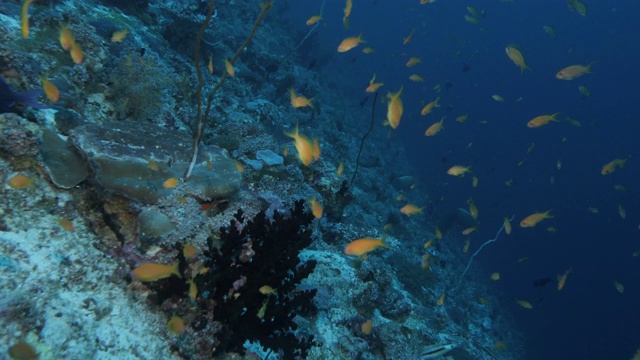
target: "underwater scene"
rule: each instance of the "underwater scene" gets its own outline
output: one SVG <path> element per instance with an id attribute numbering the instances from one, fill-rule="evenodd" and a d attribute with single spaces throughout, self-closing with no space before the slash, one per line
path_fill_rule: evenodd
<path id="1" fill-rule="evenodd" d="M 456 359 L 640 360 L 640 168 L 638 107 L 640 2 L 624 0 L 467 0 L 0 0 L 0 359 L 316 359 L 393 360 Z"/>

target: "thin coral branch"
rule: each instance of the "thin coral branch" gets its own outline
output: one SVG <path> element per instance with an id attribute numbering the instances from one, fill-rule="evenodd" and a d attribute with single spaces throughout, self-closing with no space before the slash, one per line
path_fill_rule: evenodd
<path id="1" fill-rule="evenodd" d="M 190 177 L 196 162 L 199 148 L 199 144 L 208 120 L 209 113 L 212 103 L 215 94 L 222 85 L 228 76 L 227 72 L 223 72 L 218 82 L 208 95 L 204 115 L 201 111 L 201 103 L 200 98 L 197 98 L 198 102 L 198 121 L 196 127 L 196 132 L 194 138 L 193 155 L 185 176 L 185 181 Z M 262 6 L 262 10 L 257 19 L 249 35 L 245 41 L 238 49 L 230 61 L 231 65 L 233 66 L 246 47 L 252 40 L 259 26 L 266 15 L 273 5 L 273 0 L 270 0 Z M 201 92 L 200 81 L 202 76 L 199 67 L 199 54 L 196 61 L 196 66 L 198 75 L 200 91 Z M 200 31 L 203 33 L 212 15 L 209 15 Z M 199 43 L 202 35 L 199 31 L 197 42 L 197 53 L 199 53 Z M 210 5 L 209 14 L 213 14 L 213 0 L 210 0 Z"/>
<path id="2" fill-rule="evenodd" d="M 460 277 L 458 282 L 456 286 L 452 289 L 452 291 L 456 290 L 460 285 L 464 276 L 467 272 L 468 271 L 475 256 L 479 254 L 482 249 L 487 245 L 496 241 L 503 230 L 504 230 L 505 224 L 504 222 L 503 224 L 498 231 L 493 239 L 491 239 L 482 244 L 471 257 L 465 269 Z M 509 220 L 509 221 L 513 221 L 514 216 L 512 216 Z"/>

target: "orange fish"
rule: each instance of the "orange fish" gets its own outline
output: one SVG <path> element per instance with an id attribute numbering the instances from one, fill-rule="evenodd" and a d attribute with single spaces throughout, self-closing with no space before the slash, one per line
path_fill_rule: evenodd
<path id="1" fill-rule="evenodd" d="M 336 172 L 338 177 L 339 177 L 343 174 L 344 168 L 344 163 L 341 161 L 339 164 Z"/>
<path id="2" fill-rule="evenodd" d="M 372 320 L 367 320 L 366 322 L 361 325 L 361 330 L 363 334 L 368 335 L 372 332 L 373 324 Z"/>
<path id="3" fill-rule="evenodd" d="M 531 304 L 531 303 L 527 302 L 529 301 L 523 300 L 516 300 L 517 304 L 518 304 L 522 307 L 526 309 L 531 309 L 533 308 Z"/>
<path id="4" fill-rule="evenodd" d="M 470 245 L 470 239 L 466 239 L 463 249 L 463 252 L 466 253 L 468 252 Z"/>
<path id="5" fill-rule="evenodd" d="M 458 176 L 463 177 L 465 173 L 469 173 L 471 172 L 470 168 L 472 167 L 470 166 L 455 165 L 453 166 L 447 170 L 447 175 Z"/>
<path id="6" fill-rule="evenodd" d="M 515 47 L 515 46 L 512 45 L 505 47 L 505 51 L 508 56 L 515 64 L 521 68 L 521 73 L 523 73 L 525 69 L 531 70 L 531 68 L 530 68 L 526 65 L 524 57 L 520 51 Z"/>
<path id="7" fill-rule="evenodd" d="M 294 143 L 295 147 L 298 152 L 298 156 L 301 162 L 307 167 L 313 160 L 314 155 L 313 146 L 310 140 L 306 136 L 299 134 L 298 124 L 297 123 L 294 131 L 290 133 L 285 132 L 285 136 L 286 135 L 294 139 Z"/>
<path id="8" fill-rule="evenodd" d="M 167 189 L 174 188 L 179 184 L 179 179 L 173 177 L 168 179 L 163 182 L 163 187 Z"/>
<path id="9" fill-rule="evenodd" d="M 290 90 L 289 88 L 290 96 L 290 101 L 291 105 L 295 108 L 306 107 L 312 107 L 313 109 L 312 100 L 314 99 L 307 99 L 306 97 L 296 94 L 292 87 Z"/>
<path id="10" fill-rule="evenodd" d="M 79 45 L 75 42 L 73 42 L 71 46 L 70 53 L 72 59 L 75 64 L 81 64 L 84 58 L 84 55 L 81 46 Z"/>
<path id="11" fill-rule="evenodd" d="M 370 252 L 380 247 L 391 248 L 384 243 L 384 238 L 380 239 L 366 238 L 362 238 L 353 241 L 346 246 L 344 250 L 344 254 L 348 255 L 361 256 L 365 255 Z"/>
<path id="12" fill-rule="evenodd" d="M 421 115 L 424 116 L 425 116 L 430 113 L 433 109 L 433 108 L 440 107 L 440 106 L 438 103 L 440 97 L 437 97 L 435 100 L 425 105 L 421 111 Z"/>
<path id="13" fill-rule="evenodd" d="M 314 137 L 312 145 L 313 154 L 313 158 L 315 161 L 319 160 L 319 159 L 321 155 L 321 151 L 318 139 Z"/>
<path id="14" fill-rule="evenodd" d="M 150 263 L 139 266 L 131 272 L 131 276 L 135 279 L 145 282 L 149 282 L 167 278 L 175 274 L 177 277 L 181 277 L 178 268 L 178 262 L 170 266 L 162 264 L 154 263 Z"/>
<path id="15" fill-rule="evenodd" d="M 74 232 L 75 230 L 73 223 L 69 220 L 64 218 L 58 218 L 56 220 L 63 229 L 69 232 Z"/>
<path id="16" fill-rule="evenodd" d="M 118 43 L 122 42 L 125 37 L 129 34 L 129 30 L 128 29 L 124 29 L 122 30 L 116 31 L 112 34 L 111 41 L 112 42 L 118 42 Z"/>
<path id="17" fill-rule="evenodd" d="M 407 204 L 401 208 L 400 212 L 408 216 L 414 215 L 417 214 L 422 214 L 423 212 L 423 208 L 419 208 L 419 207 L 413 204 Z"/>
<path id="18" fill-rule="evenodd" d="M 207 67 L 208 70 L 210 74 L 213 74 L 214 70 L 212 55 L 210 52 L 209 61 Z"/>
<path id="19" fill-rule="evenodd" d="M 407 61 L 406 66 L 407 67 L 412 67 L 421 62 L 421 58 L 417 57 L 412 57 Z"/>
<path id="20" fill-rule="evenodd" d="M 344 28 L 348 28 L 349 24 L 349 17 L 352 10 L 352 5 L 353 7 L 352 0 L 346 0 L 346 4 L 344 10 L 343 9 L 344 14 L 343 21 L 343 25 L 346 27 Z"/>
<path id="21" fill-rule="evenodd" d="M 29 5 L 35 0 L 25 0 L 22 5 L 21 18 L 21 29 L 23 38 L 27 38 L 29 35 L 30 30 L 29 27 L 28 9 Z"/>
<path id="22" fill-rule="evenodd" d="M 234 77 L 235 75 L 235 71 L 233 65 L 228 59 L 229 58 L 225 58 L 224 61 L 226 71 L 229 76 Z"/>
<path id="23" fill-rule="evenodd" d="M 365 90 L 365 92 L 372 93 L 373 93 L 377 91 L 379 87 L 383 86 L 383 84 L 382 82 L 378 83 L 375 83 L 376 75 L 374 72 L 372 79 L 370 80 L 369 85 Z"/>
<path id="24" fill-rule="evenodd" d="M 348 37 L 343 40 L 340 44 L 337 49 L 338 52 L 343 53 L 348 51 L 354 48 L 360 44 L 366 42 L 361 38 L 362 34 L 361 34 L 356 37 Z"/>
<path id="25" fill-rule="evenodd" d="M 389 99 L 387 113 L 387 120 L 388 124 L 392 129 L 396 129 L 400 122 L 403 112 L 403 106 L 402 101 L 400 98 L 403 88 L 402 86 L 399 91 L 395 93 L 388 92 L 387 97 Z"/>
<path id="26" fill-rule="evenodd" d="M 443 306 L 446 294 L 447 293 L 443 293 L 438 299 L 437 301 L 437 305 L 439 306 Z"/>
<path id="27" fill-rule="evenodd" d="M 193 258 L 196 255 L 198 251 L 196 247 L 190 244 L 185 244 L 183 247 L 183 256 L 187 259 Z"/>
<path id="28" fill-rule="evenodd" d="M 505 217 L 504 220 L 503 226 L 507 235 L 510 235 L 512 230 L 512 227 L 510 221 L 508 217 Z"/>
<path id="29" fill-rule="evenodd" d="M 318 23 L 322 18 L 322 16 L 320 15 L 314 15 L 316 16 L 312 16 L 306 21 L 306 25 L 310 25 L 308 26 Z"/>
<path id="30" fill-rule="evenodd" d="M 533 227 L 543 220 L 552 218 L 554 217 L 550 214 L 551 210 L 552 209 L 550 209 L 543 213 L 535 213 L 530 215 L 525 218 L 520 222 L 520 226 L 524 228 Z"/>
<path id="31" fill-rule="evenodd" d="M 39 79 L 41 79 L 42 87 L 45 93 L 46 97 L 54 103 L 58 101 L 60 97 L 60 93 L 57 87 L 52 83 L 45 77 L 44 76 Z"/>
<path id="32" fill-rule="evenodd" d="M 566 80 L 572 80 L 582 76 L 583 75 L 591 72 L 591 66 L 596 62 L 593 62 L 585 66 L 577 64 L 569 66 L 557 72 L 556 77 L 557 79 Z"/>
<path id="33" fill-rule="evenodd" d="M 416 82 L 424 82 L 424 78 L 421 76 L 417 74 L 413 74 L 409 76 L 409 78 L 410 80 Z"/>
<path id="34" fill-rule="evenodd" d="M 323 208 L 321 204 L 314 198 L 309 199 L 311 207 L 312 213 L 316 219 L 320 219 L 322 217 L 323 213 Z"/>
<path id="35" fill-rule="evenodd" d="M 467 201 L 468 206 L 469 204 L 469 212 L 471 215 L 473 219 L 477 219 L 478 215 L 478 211 L 477 207 L 474 202 L 472 198 L 469 198 Z"/>
<path id="36" fill-rule="evenodd" d="M 60 31 L 59 40 L 61 45 L 64 50 L 70 50 L 75 40 L 71 32 L 66 26 L 62 25 L 60 29 Z"/>
<path id="37" fill-rule="evenodd" d="M 571 273 L 572 269 L 573 268 L 569 268 L 569 269 L 565 271 L 563 275 L 559 275 L 557 276 L 558 282 L 557 287 L 558 291 L 562 290 L 564 287 L 565 286 L 568 274 Z"/>
<path id="38" fill-rule="evenodd" d="M 628 159 L 615 159 L 610 162 L 606 164 L 602 167 L 601 172 L 602 175 L 606 175 L 610 174 L 616 170 L 618 168 L 622 168 L 625 164 Z"/>
<path id="39" fill-rule="evenodd" d="M 413 35 L 416 30 L 416 28 L 414 28 L 407 37 L 403 39 L 403 45 L 407 45 L 411 40 Z"/>
<path id="40" fill-rule="evenodd" d="M 176 335 L 181 334 L 185 331 L 186 328 L 184 323 L 182 319 L 178 316 L 174 316 L 168 321 L 167 326 L 168 331 Z"/>
<path id="41" fill-rule="evenodd" d="M 462 235 L 468 235 L 474 232 L 477 232 L 477 227 L 471 227 L 467 228 L 462 231 Z"/>
<path id="42" fill-rule="evenodd" d="M 444 121 L 446 117 L 443 116 L 440 121 L 433 124 L 425 131 L 425 135 L 428 136 L 433 136 L 435 135 L 443 129 L 443 121 Z"/>
<path id="43" fill-rule="evenodd" d="M 23 175 L 16 175 L 8 179 L 8 185 L 13 188 L 18 189 L 33 188 L 32 180 L 29 178 Z"/>
<path id="44" fill-rule="evenodd" d="M 544 115 L 538 116 L 534 118 L 527 123 L 528 128 L 537 128 L 546 125 L 552 121 L 557 122 L 560 120 L 557 120 L 556 116 L 561 113 L 558 112 L 551 115 Z"/>

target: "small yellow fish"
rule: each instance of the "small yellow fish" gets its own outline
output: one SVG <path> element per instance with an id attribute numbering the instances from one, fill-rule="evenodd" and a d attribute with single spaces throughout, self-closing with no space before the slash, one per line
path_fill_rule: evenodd
<path id="1" fill-rule="evenodd" d="M 361 34 L 356 37 L 348 37 L 343 40 L 339 45 L 337 49 L 338 53 L 343 53 L 348 51 L 356 47 L 361 43 L 362 43 L 366 42 L 362 39 L 362 34 Z"/>
<path id="2" fill-rule="evenodd" d="M 455 165 L 453 166 L 447 170 L 447 175 L 458 176 L 463 177 L 465 173 L 471 173 L 470 166 L 456 165 Z"/>
<path id="3" fill-rule="evenodd" d="M 466 113 L 462 115 L 457 117 L 456 120 L 458 122 L 464 123 L 467 119 L 468 117 L 468 113 L 467 115 Z"/>
<path id="4" fill-rule="evenodd" d="M 492 96 L 492 97 L 495 101 L 500 102 L 504 102 L 504 98 L 502 96 L 495 94 L 493 95 Z"/>
<path id="5" fill-rule="evenodd" d="M 421 58 L 419 57 L 412 57 L 406 62 L 405 66 L 408 67 L 412 67 L 421 62 Z"/>
<path id="6" fill-rule="evenodd" d="M 167 278 L 175 274 L 177 277 L 181 277 L 178 268 L 179 263 L 174 263 L 176 264 L 170 266 L 162 264 L 154 263 L 150 263 L 139 266 L 131 272 L 131 276 L 135 279 L 145 282 L 149 282 Z"/>
<path id="7" fill-rule="evenodd" d="M 499 272 L 495 272 L 491 274 L 491 277 L 490 275 L 491 280 L 496 281 L 500 280 L 500 276 Z"/>
<path id="8" fill-rule="evenodd" d="M 295 147 L 298 152 L 298 157 L 303 164 L 303 165 L 308 166 L 313 161 L 314 155 L 314 151 L 312 142 L 305 136 L 299 133 L 298 125 L 297 123 L 294 131 L 290 133 L 285 132 L 285 136 L 286 135 L 294 139 L 294 143 Z"/>
<path id="9" fill-rule="evenodd" d="M 400 212 L 408 216 L 409 216 L 417 214 L 422 214 L 424 208 L 421 208 L 413 204 L 405 204 L 400 210 Z"/>
<path id="10" fill-rule="evenodd" d="M 503 224 L 505 231 L 506 234 L 509 235 L 510 235 L 512 231 L 512 227 L 510 221 L 508 217 L 505 217 L 504 220 Z"/>
<path id="11" fill-rule="evenodd" d="M 294 89 L 290 88 L 289 90 L 290 94 L 290 101 L 291 105 L 295 108 L 308 107 L 312 107 L 313 109 L 312 100 L 314 99 L 309 99 L 301 95 L 295 93 Z"/>
<path id="12" fill-rule="evenodd" d="M 562 80 L 572 80 L 582 76 L 585 74 L 591 74 L 591 66 L 596 62 L 593 62 L 585 66 L 578 64 L 566 67 L 556 73 L 556 78 Z"/>
<path id="13" fill-rule="evenodd" d="M 446 295 L 444 292 L 439 298 L 437 302 L 438 307 L 439 306 L 443 306 L 445 297 Z"/>
<path id="14" fill-rule="evenodd" d="M 173 177 L 168 179 L 163 182 L 163 187 L 167 189 L 174 188 L 179 184 L 179 179 Z"/>
<path id="15" fill-rule="evenodd" d="M 214 70 L 213 62 L 212 53 L 210 53 L 209 60 L 207 67 L 209 73 L 212 74 L 213 74 Z"/>
<path id="16" fill-rule="evenodd" d="M 81 64 L 84 58 L 84 55 L 81 46 L 74 42 L 71 47 L 70 52 L 72 59 L 75 64 Z"/>
<path id="17" fill-rule="evenodd" d="M 27 38 L 28 37 L 30 32 L 29 25 L 28 9 L 29 5 L 35 0 L 25 0 L 22 5 L 21 12 L 21 30 L 23 38 Z"/>
<path id="18" fill-rule="evenodd" d="M 172 333 L 177 335 L 182 334 L 185 330 L 186 329 L 185 325 L 183 321 L 180 317 L 176 316 L 174 316 L 168 321 L 167 326 L 168 331 Z"/>
<path id="19" fill-rule="evenodd" d="M 425 132 L 425 136 L 433 136 L 440 132 L 443 128 L 443 121 L 447 118 L 443 116 L 440 121 L 435 123 L 428 127 L 426 131 Z"/>
<path id="20" fill-rule="evenodd" d="M 587 209 L 590 213 L 595 214 L 599 213 L 599 209 L 595 207 L 591 206 L 590 205 Z"/>
<path id="21" fill-rule="evenodd" d="M 533 308 L 531 304 L 528 301 L 524 300 L 516 300 L 517 304 L 526 309 L 531 309 Z"/>
<path id="22" fill-rule="evenodd" d="M 63 229 L 69 232 L 74 232 L 75 230 L 73 223 L 69 220 L 64 218 L 58 218 L 56 220 Z"/>
<path id="23" fill-rule="evenodd" d="M 384 238 L 380 239 L 366 238 L 362 238 L 353 241 L 346 246 L 344 250 L 344 254 L 348 255 L 361 256 L 365 255 L 370 252 L 380 247 L 391 248 L 384 243 Z"/>
<path id="24" fill-rule="evenodd" d="M 416 30 L 416 28 L 415 28 L 411 30 L 411 31 L 407 37 L 403 39 L 403 45 L 407 45 L 411 40 L 413 35 Z"/>
<path id="25" fill-rule="evenodd" d="M 370 319 L 366 321 L 361 325 L 361 330 L 364 335 L 368 335 L 371 334 L 373 327 L 373 323 Z"/>
<path id="26" fill-rule="evenodd" d="M 520 257 L 517 261 L 519 262 L 517 263 L 523 263 L 527 261 L 528 261 L 529 258 L 526 256 L 521 258 Z"/>
<path id="27" fill-rule="evenodd" d="M 552 121 L 556 122 L 560 121 L 556 118 L 556 116 L 561 113 L 558 112 L 550 115 L 541 115 L 534 118 L 527 123 L 527 127 L 532 128 L 537 128 L 547 124 Z"/>
<path id="28" fill-rule="evenodd" d="M 555 227 L 548 227 L 547 230 L 550 233 L 556 233 L 557 231 Z"/>
<path id="29" fill-rule="evenodd" d="M 393 129 L 397 128 L 400 122 L 401 118 L 403 114 L 403 104 L 400 98 L 403 88 L 402 86 L 399 91 L 395 93 L 388 92 L 387 97 L 389 101 L 387 105 L 387 122 L 389 126 Z"/>
<path id="30" fill-rule="evenodd" d="M 422 116 L 426 116 L 428 114 L 435 108 L 440 106 L 438 102 L 440 98 L 441 97 L 438 97 L 433 101 L 424 106 L 421 110 L 421 114 Z"/>
<path id="31" fill-rule="evenodd" d="M 369 85 L 365 90 L 365 92 L 372 93 L 376 92 L 377 91 L 379 87 L 383 86 L 383 84 L 382 82 L 376 83 L 375 84 L 376 74 L 374 73 L 372 78 L 369 83 Z"/>
<path id="32" fill-rule="evenodd" d="M 524 228 L 533 227 L 543 220 L 552 218 L 554 217 L 550 214 L 551 210 L 551 209 L 543 213 L 535 213 L 530 215 L 525 218 L 520 222 L 520 226 Z"/>
<path id="33" fill-rule="evenodd" d="M 122 30 L 116 31 L 112 34 L 111 41 L 112 42 L 118 42 L 118 43 L 122 42 L 125 37 L 129 34 L 129 30 L 128 29 L 124 29 Z"/>
<path id="34" fill-rule="evenodd" d="M 441 230 L 437 227 L 436 226 L 435 233 L 436 239 L 442 239 L 444 234 L 443 234 L 442 230 Z"/>
<path id="35" fill-rule="evenodd" d="M 60 31 L 59 40 L 61 45 L 64 50 L 70 50 L 72 46 L 75 41 L 75 39 L 71 32 L 66 26 L 62 25 L 60 29 Z"/>
<path id="36" fill-rule="evenodd" d="M 275 289 L 268 285 L 265 285 L 259 288 L 259 292 L 264 295 L 270 295 L 276 293 L 276 289 Z"/>
<path id="37" fill-rule="evenodd" d="M 235 76 L 235 72 L 233 64 L 230 62 L 228 58 L 225 58 L 224 61 L 226 71 L 229 76 L 233 77 Z"/>
<path id="38" fill-rule="evenodd" d="M 478 215 L 478 211 L 477 207 L 472 198 L 467 199 L 467 203 L 469 207 L 469 212 L 473 218 L 473 219 L 477 219 Z"/>
<path id="39" fill-rule="evenodd" d="M 316 219 L 320 219 L 322 217 L 323 213 L 323 208 L 321 204 L 314 198 L 309 199 L 311 207 L 312 213 Z"/>
<path id="40" fill-rule="evenodd" d="M 364 48 L 363 48 L 362 52 L 366 54 L 370 54 L 374 52 L 375 50 L 374 48 L 370 47 L 366 47 Z"/>
<path id="41" fill-rule="evenodd" d="M 464 245 L 463 249 L 463 253 L 467 253 L 469 249 L 470 245 L 470 239 L 466 239 Z"/>
<path id="42" fill-rule="evenodd" d="M 464 15 L 465 20 L 473 24 L 478 24 L 479 20 L 477 17 L 472 16 L 468 15 Z"/>
<path id="43" fill-rule="evenodd" d="M 18 189 L 33 188 L 32 180 L 28 177 L 19 174 L 12 177 L 8 179 L 8 185 L 13 188 Z"/>
<path id="44" fill-rule="evenodd" d="M 429 239 L 424 245 L 424 249 L 428 249 L 433 243 L 434 239 L 432 238 L 433 239 Z"/>
<path id="45" fill-rule="evenodd" d="M 562 275 L 558 275 L 557 278 L 558 279 L 557 290 L 560 291 L 565 287 L 567 278 L 570 273 L 571 273 L 572 269 L 572 268 L 567 269 Z"/>
<path id="46" fill-rule="evenodd" d="M 337 169 L 337 175 L 338 177 L 342 176 L 342 175 L 344 171 L 344 163 L 345 162 L 341 161 L 340 162 Z"/>
<path id="47" fill-rule="evenodd" d="M 417 74 L 411 74 L 409 77 L 410 80 L 416 82 L 424 82 L 424 81 L 423 77 Z"/>
<path id="48" fill-rule="evenodd" d="M 186 259 L 190 259 L 194 257 L 197 253 L 198 251 L 196 247 L 190 244 L 185 244 L 183 247 L 183 255 L 185 258 Z"/>
<path id="49" fill-rule="evenodd" d="M 628 159 L 614 159 L 602 167 L 601 172 L 602 175 L 608 175 L 615 171 L 618 168 L 623 168 L 625 164 Z"/>
<path id="50" fill-rule="evenodd" d="M 191 279 L 187 282 L 189 286 L 188 293 L 189 298 L 190 298 L 195 301 L 198 293 L 197 285 L 196 284 L 193 280 L 194 279 Z"/>
<path id="51" fill-rule="evenodd" d="M 544 28 L 543 29 L 550 37 L 554 38 L 556 37 L 556 33 L 554 28 L 550 26 L 546 25 L 542 27 Z"/>
<path id="52" fill-rule="evenodd" d="M 476 188 L 478 184 L 478 179 L 474 174 L 472 177 L 472 184 L 473 188 Z"/>
<path id="53" fill-rule="evenodd" d="M 578 87 L 579 92 L 583 95 L 583 98 L 590 97 L 591 95 L 590 91 L 587 86 L 582 85 Z"/>
<path id="54" fill-rule="evenodd" d="M 474 232 L 477 232 L 477 227 L 468 227 L 462 231 L 462 235 L 468 235 Z"/>
<path id="55" fill-rule="evenodd" d="M 509 58 L 515 64 L 521 69 L 521 73 L 523 73 L 525 69 L 531 70 L 531 68 L 526 65 L 525 60 L 523 55 L 515 46 L 511 45 L 505 48 L 505 51 Z"/>
<path id="56" fill-rule="evenodd" d="M 312 16 L 306 21 L 306 25 L 313 25 L 319 22 L 322 18 L 322 16 L 320 15 L 314 15 L 316 16 Z"/>
<path id="57" fill-rule="evenodd" d="M 53 102 L 55 102 L 54 103 L 58 101 L 60 97 L 60 93 L 57 87 L 52 83 L 45 77 L 44 76 L 39 79 L 41 79 L 42 87 L 47 98 Z"/>

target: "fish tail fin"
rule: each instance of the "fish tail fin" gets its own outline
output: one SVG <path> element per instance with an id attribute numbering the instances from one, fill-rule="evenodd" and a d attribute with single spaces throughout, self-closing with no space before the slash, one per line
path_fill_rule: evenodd
<path id="1" fill-rule="evenodd" d="M 383 234 L 383 236 L 380 240 L 380 246 L 389 249 L 391 249 L 391 245 L 390 247 L 386 242 L 386 234 Z"/>
<path id="2" fill-rule="evenodd" d="M 550 214 L 552 210 L 553 209 L 550 209 L 545 212 L 544 213 L 544 217 L 547 218 L 552 218 L 555 216 Z"/>
<path id="3" fill-rule="evenodd" d="M 175 264 L 171 266 L 171 274 L 173 274 L 177 276 L 178 278 L 182 278 L 182 276 L 179 271 L 179 262 L 176 262 Z"/>
<path id="4" fill-rule="evenodd" d="M 294 131 L 290 132 L 284 131 L 284 133 L 285 135 L 295 139 L 299 136 L 298 123 L 296 123 L 296 127 L 295 127 Z"/>
<path id="5" fill-rule="evenodd" d="M 551 115 L 551 120 L 554 121 L 555 121 L 557 122 L 561 120 L 558 120 L 557 117 L 558 115 L 562 113 L 561 112 L 557 112 Z"/>
<path id="6" fill-rule="evenodd" d="M 592 73 L 591 68 L 591 66 L 595 64 L 596 62 L 597 64 L 597 61 L 593 61 L 587 65 L 586 68 L 586 72 L 588 73 Z"/>

